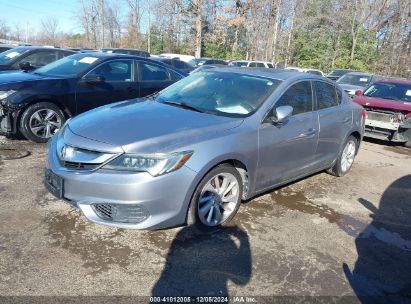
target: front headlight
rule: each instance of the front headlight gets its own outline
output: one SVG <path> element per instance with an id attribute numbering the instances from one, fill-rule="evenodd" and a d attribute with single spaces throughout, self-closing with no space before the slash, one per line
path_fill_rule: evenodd
<path id="1" fill-rule="evenodd" d="M 168 173 L 176 170 L 182 167 L 188 160 L 192 155 L 194 151 L 184 151 L 184 152 L 165 154 L 138 155 L 134 154 L 123 154 L 111 161 L 102 168 L 106 169 L 126 171 L 147 172 L 153 176 L 156 176 Z"/>
<path id="2" fill-rule="evenodd" d="M 11 90 L 7 90 L 9 91 L 0 91 L 0 101 L 5 99 L 17 91 Z"/>

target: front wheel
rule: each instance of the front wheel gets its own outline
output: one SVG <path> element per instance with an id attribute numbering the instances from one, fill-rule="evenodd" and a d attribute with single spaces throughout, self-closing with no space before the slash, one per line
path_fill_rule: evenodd
<path id="1" fill-rule="evenodd" d="M 41 102 L 32 105 L 27 108 L 24 112 L 21 117 L 20 124 L 20 130 L 26 139 L 39 143 L 45 143 L 51 137 L 61 128 L 65 121 L 65 117 L 64 114 L 60 108 L 53 104 L 48 102 Z"/>
<path id="2" fill-rule="evenodd" d="M 351 168 L 357 153 L 358 145 L 358 140 L 352 135 L 348 137 L 348 138 L 338 156 L 334 164 L 331 168 L 326 171 L 331 174 L 339 177 L 343 176 L 348 173 Z"/>
<path id="3" fill-rule="evenodd" d="M 242 179 L 238 171 L 232 166 L 228 164 L 222 164 L 211 170 L 201 181 L 197 187 L 192 198 L 188 215 L 188 224 L 194 224 L 199 228 L 205 230 L 210 230 L 217 227 L 223 226 L 229 222 L 235 215 L 240 207 L 242 195 Z"/>

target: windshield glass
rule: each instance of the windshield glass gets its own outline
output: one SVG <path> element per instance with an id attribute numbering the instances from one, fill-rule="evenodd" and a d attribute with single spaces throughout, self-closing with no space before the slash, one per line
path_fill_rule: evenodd
<path id="1" fill-rule="evenodd" d="M 255 112 L 272 92 L 277 88 L 281 81 L 261 77 L 246 75 L 230 72 L 206 71 L 201 71 L 183 79 L 160 93 L 157 97 L 157 101 L 162 102 L 170 102 L 182 104 L 203 112 L 231 117 L 245 117 L 250 115 Z"/>
<path id="2" fill-rule="evenodd" d="M 345 74 L 349 72 L 350 71 L 344 70 L 334 70 L 330 72 L 329 75 L 332 76 L 340 76 Z"/>
<path id="3" fill-rule="evenodd" d="M 238 61 L 236 62 L 232 62 L 232 65 L 239 67 L 246 67 L 248 63 L 244 61 Z"/>
<path id="4" fill-rule="evenodd" d="M 411 85 L 402 84 L 386 83 L 376 83 L 371 86 L 364 92 L 364 96 L 381 98 L 386 99 L 403 101 L 407 102 L 411 102 Z"/>
<path id="5" fill-rule="evenodd" d="M 11 49 L 10 49 L 1 53 L 0 54 L 0 65 L 4 65 L 10 62 L 18 57 L 28 50 L 27 48 L 17 48 L 19 47 Z"/>
<path id="6" fill-rule="evenodd" d="M 336 83 L 342 84 L 346 84 L 360 86 L 366 86 L 370 83 L 371 79 L 371 76 L 369 75 L 363 75 L 349 74 L 349 73 L 344 75 L 336 81 L 338 82 Z"/>
<path id="7" fill-rule="evenodd" d="M 99 60 L 98 58 L 86 53 L 78 54 L 72 55 L 56 61 L 45 66 L 35 70 L 34 73 L 35 73 L 47 76 L 58 77 L 66 77 L 68 78 L 73 77 L 77 77 L 91 67 L 91 65 Z"/>

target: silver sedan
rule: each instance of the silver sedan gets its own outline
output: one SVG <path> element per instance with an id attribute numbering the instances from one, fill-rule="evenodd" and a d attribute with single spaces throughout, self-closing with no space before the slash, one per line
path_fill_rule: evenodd
<path id="1" fill-rule="evenodd" d="M 226 224 L 234 217 L 242 202 L 267 190 L 323 170 L 338 176 L 344 175 L 350 170 L 362 139 L 365 113 L 361 107 L 355 104 L 337 84 L 317 75 L 266 70 L 251 70 L 225 67 L 199 72 L 185 78 L 150 98 L 126 101 L 101 107 L 71 119 L 49 142 L 44 184 L 50 192 L 77 208 L 91 221 L 116 227 L 140 229 L 154 229 L 186 224 L 194 224 L 207 230 Z"/>

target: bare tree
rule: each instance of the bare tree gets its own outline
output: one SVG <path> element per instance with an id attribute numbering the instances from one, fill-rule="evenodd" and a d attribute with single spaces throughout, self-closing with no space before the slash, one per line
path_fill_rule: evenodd
<path id="1" fill-rule="evenodd" d="M 58 21 L 59 20 L 54 17 L 49 17 L 49 18 L 41 20 L 41 32 L 44 38 L 44 43 L 52 45 L 57 45 L 57 35 Z"/>

